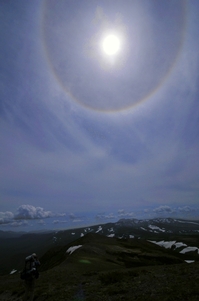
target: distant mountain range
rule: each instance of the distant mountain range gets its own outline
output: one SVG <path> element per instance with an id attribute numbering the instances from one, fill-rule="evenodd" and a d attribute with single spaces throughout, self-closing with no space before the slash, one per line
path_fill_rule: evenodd
<path id="1" fill-rule="evenodd" d="M 116 228 L 120 228 L 124 227 L 126 228 L 130 228 L 133 230 L 138 231 L 139 234 L 142 234 L 141 230 L 142 231 L 159 234 L 158 233 L 179 234 L 194 234 L 199 233 L 199 221 L 192 221 L 179 219 L 165 218 L 161 218 L 157 219 L 149 219 L 145 220 L 129 219 L 120 219 L 115 225 Z"/>

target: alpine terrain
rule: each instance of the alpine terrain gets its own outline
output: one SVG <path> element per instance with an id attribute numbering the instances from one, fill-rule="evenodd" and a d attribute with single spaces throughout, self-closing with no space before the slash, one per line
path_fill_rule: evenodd
<path id="1" fill-rule="evenodd" d="M 0 300 L 22 300 L 24 292 L 24 284 L 20 277 L 20 271 L 24 268 L 24 258 L 33 252 L 37 253 L 41 263 L 39 279 L 36 280 L 35 295 L 34 300 L 40 301 L 45 300 L 85 300 L 90 301 L 111 300 L 161 300 L 165 301 L 180 300 L 199 300 L 199 222 L 173 219 L 157 219 L 149 220 L 123 219 L 115 223 L 101 224 L 83 228 L 60 231 L 53 231 L 42 233 L 22 233 L 0 232 L 1 245 L 0 254 L 1 261 L 0 292 Z"/>

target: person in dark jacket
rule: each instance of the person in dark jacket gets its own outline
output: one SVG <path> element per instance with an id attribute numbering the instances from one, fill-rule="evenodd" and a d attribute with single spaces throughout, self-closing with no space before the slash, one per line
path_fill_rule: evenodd
<path id="1" fill-rule="evenodd" d="M 25 277 L 24 281 L 25 289 L 24 301 L 29 301 L 27 300 L 33 301 L 34 295 L 35 284 L 35 280 L 39 277 L 38 266 L 40 266 L 40 263 L 38 259 L 37 260 L 37 256 L 34 252 L 33 254 L 25 258 Z M 29 300 L 28 298 L 29 296 Z"/>

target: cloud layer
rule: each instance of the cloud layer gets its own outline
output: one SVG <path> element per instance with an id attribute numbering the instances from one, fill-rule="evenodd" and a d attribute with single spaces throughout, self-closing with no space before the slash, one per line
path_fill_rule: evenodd
<path id="1" fill-rule="evenodd" d="M 0 212 L 0 224 L 3 224 L 8 223 L 14 218 L 14 214 L 11 212 L 8 211 L 4 212 Z"/>
<path id="2" fill-rule="evenodd" d="M 0 225 L 3 230 L 11 230 L 15 228 L 28 231 L 32 230 L 50 229 L 48 230 L 57 229 L 65 229 L 77 227 L 81 227 L 100 223 L 115 222 L 121 219 L 138 219 L 167 218 L 172 217 L 170 218 L 192 219 L 196 219 L 199 213 L 199 208 L 195 208 L 190 206 L 178 207 L 171 207 L 167 205 L 163 205 L 155 208 L 147 208 L 137 212 L 132 212 L 124 209 L 120 209 L 116 212 L 112 211 L 111 213 L 105 212 L 91 215 L 90 213 L 84 215 L 77 213 L 58 213 L 56 214 L 50 211 L 46 211 L 40 207 L 35 207 L 31 205 L 21 205 L 17 210 L 15 214 L 12 212 L 0 212 Z"/>
<path id="3" fill-rule="evenodd" d="M 16 7 L 11 5 L 9 1 L 1 1 L 0 36 L 0 66 L 0 198 L 0 221 L 1 225 L 24 223 L 30 225 L 41 220 L 40 225 L 49 223 L 54 214 L 67 214 L 56 216 L 54 224 L 77 224 L 91 217 L 94 222 L 113 221 L 119 218 L 138 218 L 158 216 L 185 216 L 196 217 L 199 196 L 199 91 L 198 80 L 199 68 L 198 1 L 162 1 L 123 1 L 103 1 L 99 7 L 96 1 L 16 1 Z M 99 46 L 101 39 L 111 28 L 117 30 L 123 39 L 119 60 L 107 58 L 102 54 Z"/>
<path id="4" fill-rule="evenodd" d="M 15 215 L 15 219 L 39 219 L 52 217 L 52 213 L 49 211 L 44 211 L 44 209 L 40 207 L 36 207 L 29 205 L 22 205 L 17 209 L 17 213 Z"/>

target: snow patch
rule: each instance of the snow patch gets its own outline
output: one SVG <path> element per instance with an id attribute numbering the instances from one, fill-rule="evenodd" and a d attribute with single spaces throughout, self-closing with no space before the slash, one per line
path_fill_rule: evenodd
<path id="1" fill-rule="evenodd" d="M 181 242 L 177 242 L 179 243 L 175 243 L 175 247 L 178 248 L 185 246 L 186 248 L 187 245 Z"/>
<path id="2" fill-rule="evenodd" d="M 114 234 L 111 234 L 107 235 L 107 237 L 114 237 L 116 235 Z"/>
<path id="3" fill-rule="evenodd" d="M 165 232 L 165 230 L 160 228 L 160 227 L 153 225 L 149 225 L 148 227 L 153 230 L 157 230 L 163 232 Z M 156 233 L 157 233 L 157 232 L 156 231 Z"/>
<path id="4" fill-rule="evenodd" d="M 56 242 L 57 241 L 57 237 L 53 237 L 53 242 Z"/>
<path id="5" fill-rule="evenodd" d="M 158 242 L 154 241 L 150 241 L 149 239 L 149 242 L 156 244 L 167 249 L 173 247 L 171 246 L 175 246 L 175 248 L 179 248 L 185 246 L 186 246 L 186 247 L 187 248 L 185 248 L 178 253 L 184 254 L 188 252 L 192 252 L 197 250 L 199 255 L 199 248 L 195 247 L 189 247 L 188 248 L 186 244 L 185 244 L 181 242 L 171 241 L 160 241 Z"/>
<path id="6" fill-rule="evenodd" d="M 173 220 L 176 222 L 183 223 L 192 224 L 199 225 L 199 223 L 186 221 L 175 220 L 177 219 Z"/>
<path id="7" fill-rule="evenodd" d="M 10 272 L 10 276 L 11 275 L 17 272 L 18 271 L 14 269 Z"/>
<path id="8" fill-rule="evenodd" d="M 196 247 L 187 247 L 185 248 L 179 252 L 183 254 L 184 254 L 188 252 L 195 251 L 197 250 L 199 255 L 199 249 Z"/>
<path id="9" fill-rule="evenodd" d="M 110 232 L 114 232 L 113 228 L 107 230 Z"/>
<path id="10" fill-rule="evenodd" d="M 196 261 L 194 260 L 185 260 L 186 263 L 194 263 Z"/>
<path id="11" fill-rule="evenodd" d="M 102 227 L 100 226 L 99 226 L 97 231 L 95 232 L 97 233 L 101 231 L 102 231 Z"/>
<path id="12" fill-rule="evenodd" d="M 171 248 L 176 242 L 177 241 L 163 241 L 165 240 L 157 242 L 155 241 L 148 241 L 150 242 L 158 245 L 167 249 L 167 248 Z"/>
<path id="13" fill-rule="evenodd" d="M 77 245 L 79 246 L 74 246 L 69 248 L 66 252 L 67 253 L 71 254 L 70 255 L 76 250 L 81 247 L 83 246 L 81 245 Z"/>

